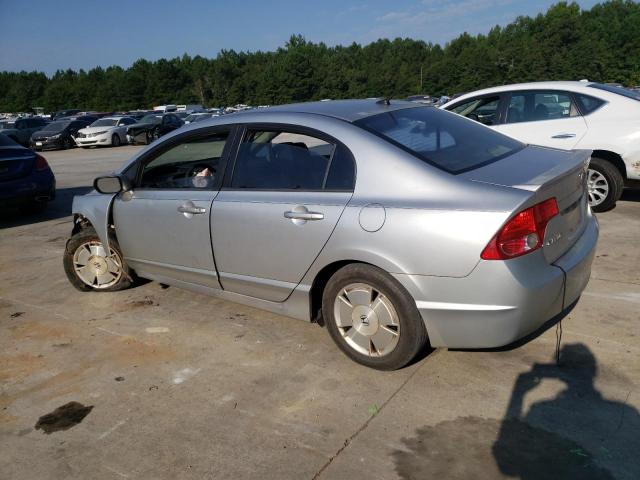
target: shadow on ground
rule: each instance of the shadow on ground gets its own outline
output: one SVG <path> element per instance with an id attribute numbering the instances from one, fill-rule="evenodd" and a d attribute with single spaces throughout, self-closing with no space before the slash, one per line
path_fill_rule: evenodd
<path id="1" fill-rule="evenodd" d="M 501 420 L 476 417 L 464 417 L 417 429 L 414 437 L 403 439 L 404 449 L 391 452 L 399 478 L 407 480 L 432 478 L 451 479 L 483 478 L 552 479 L 640 479 L 640 459 L 637 454 L 640 444 L 640 416 L 636 410 L 625 403 L 605 399 L 594 386 L 597 370 L 596 359 L 584 344 L 569 344 L 562 349 L 560 368 L 554 364 L 535 364 L 531 370 L 520 375 L 516 381 L 505 417 Z M 559 380 L 567 387 L 554 398 L 534 403 L 527 412 L 523 412 L 525 396 L 546 379 Z"/>
<path id="2" fill-rule="evenodd" d="M 0 217 L 0 229 L 33 224 L 65 217 L 70 216 L 73 197 L 76 195 L 82 195 L 88 193 L 93 187 L 85 187 L 59 188 L 56 191 L 56 198 L 48 204 L 46 209 L 40 213 L 35 213 L 27 214 L 18 209 L 12 209 L 2 210 Z"/>

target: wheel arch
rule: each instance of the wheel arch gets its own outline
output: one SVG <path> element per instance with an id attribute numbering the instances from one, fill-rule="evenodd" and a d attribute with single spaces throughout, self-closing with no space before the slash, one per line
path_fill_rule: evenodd
<path id="1" fill-rule="evenodd" d="M 309 293 L 309 301 L 310 317 L 311 321 L 324 327 L 324 322 L 321 314 L 323 293 L 326 286 L 331 277 L 338 271 L 347 265 L 356 264 L 369 265 L 380 269 L 388 273 L 386 269 L 379 266 L 373 263 L 359 259 L 350 259 L 346 260 L 338 260 L 327 264 L 320 269 L 314 276 Z"/>
<path id="2" fill-rule="evenodd" d="M 109 233 L 112 223 L 112 202 L 116 195 L 88 194 L 81 196 L 75 196 L 73 200 L 72 210 L 74 221 L 73 234 L 88 226 L 93 227 L 101 242 L 108 250 L 109 246 Z"/>
<path id="3" fill-rule="evenodd" d="M 599 158 L 608 162 L 615 166 L 625 180 L 627 179 L 627 175 L 626 166 L 621 156 L 614 152 L 607 150 L 599 149 L 593 150 L 593 151 L 591 156 Z"/>

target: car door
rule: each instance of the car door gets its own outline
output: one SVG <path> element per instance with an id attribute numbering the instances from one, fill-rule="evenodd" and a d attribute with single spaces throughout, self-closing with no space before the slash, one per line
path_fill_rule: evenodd
<path id="1" fill-rule="evenodd" d="M 572 149 L 585 134 L 587 130 L 587 125 L 580 113 L 573 96 L 570 92 L 549 90 L 533 90 L 531 91 L 514 91 L 510 94 L 505 114 L 505 122 L 494 127 L 496 130 L 527 143 L 563 149 Z"/>
<path id="2" fill-rule="evenodd" d="M 221 288 L 217 277 L 211 242 L 210 224 L 211 206 L 220 186 L 229 146 L 232 141 L 233 129 L 226 127 L 218 127 L 201 130 L 173 138 L 167 142 L 162 142 L 141 159 L 137 166 L 133 189 L 115 196 L 113 208 L 114 222 L 119 243 L 126 261 L 142 276 L 166 282 L 175 281 L 215 288 Z"/>
<path id="3" fill-rule="evenodd" d="M 225 185 L 213 203 L 212 238 L 221 285 L 225 290 L 272 301 L 284 301 L 300 281 L 328 240 L 353 192 L 355 166 L 352 155 L 345 146 L 319 132 L 288 126 L 251 126 L 244 131 L 233 170 L 225 180 Z"/>

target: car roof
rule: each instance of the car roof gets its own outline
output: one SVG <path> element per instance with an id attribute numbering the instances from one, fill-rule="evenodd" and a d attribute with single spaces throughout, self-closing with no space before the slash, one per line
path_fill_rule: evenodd
<path id="1" fill-rule="evenodd" d="M 374 115 L 407 108 L 413 108 L 420 107 L 420 105 L 412 102 L 397 100 L 391 100 L 387 102 L 383 99 L 364 99 L 362 100 L 337 100 L 310 102 L 281 105 L 258 109 L 254 109 L 243 112 L 238 112 L 237 115 L 253 114 L 266 114 L 274 112 L 316 114 L 335 118 L 351 122 Z"/>
<path id="2" fill-rule="evenodd" d="M 534 82 L 511 84 L 492 87 L 468 92 L 453 99 L 444 106 L 449 105 L 471 97 L 480 95 L 518 90 L 538 90 L 542 89 L 555 90 L 564 90 L 576 92 L 594 93 L 592 88 L 586 88 L 598 82 L 582 81 L 544 81 L 542 82 Z"/>

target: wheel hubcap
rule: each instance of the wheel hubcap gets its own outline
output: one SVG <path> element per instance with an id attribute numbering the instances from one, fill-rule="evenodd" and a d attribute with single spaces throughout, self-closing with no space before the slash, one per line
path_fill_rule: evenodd
<path id="1" fill-rule="evenodd" d="M 379 357 L 390 354 L 397 345 L 400 335 L 400 325 L 397 313 L 391 301 L 383 294 L 368 284 L 360 283 L 356 283 L 345 286 L 337 296 L 334 305 L 334 317 L 339 331 L 348 345 L 359 353 L 372 357 Z"/>
<path id="2" fill-rule="evenodd" d="M 589 199 L 589 203 L 592 207 L 603 203 L 607 197 L 609 192 L 609 187 L 607 179 L 599 172 L 592 169 L 588 169 L 587 176 L 587 183 Z"/>
<path id="3" fill-rule="evenodd" d="M 79 279 L 85 284 L 97 289 L 107 288 L 113 285 L 119 281 L 122 275 L 121 260 L 117 253 L 112 248 L 108 256 L 103 246 L 100 242 L 92 241 L 83 244 L 76 249 L 73 258 L 74 269 Z"/>

